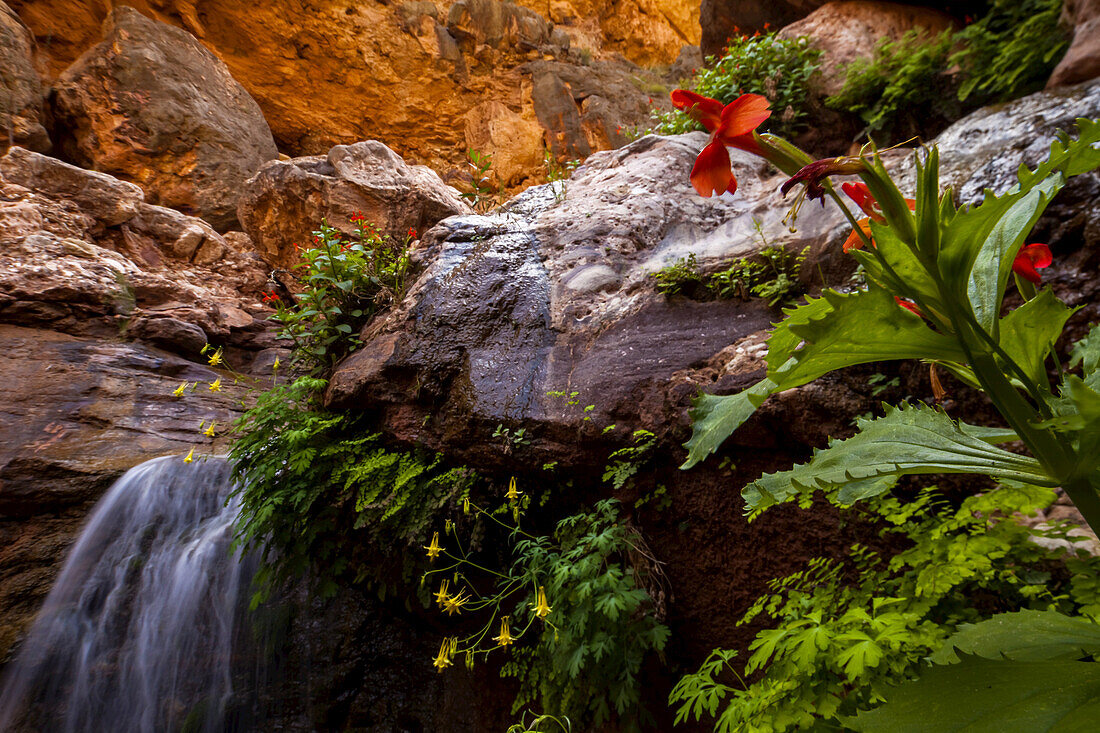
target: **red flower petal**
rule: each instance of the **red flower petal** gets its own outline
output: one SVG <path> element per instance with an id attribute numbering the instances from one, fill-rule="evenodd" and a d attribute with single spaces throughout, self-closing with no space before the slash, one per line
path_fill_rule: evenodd
<path id="1" fill-rule="evenodd" d="M 923 314 L 917 306 L 913 303 L 911 301 L 905 300 L 895 295 L 895 300 L 898 305 L 923 318 Z"/>
<path id="2" fill-rule="evenodd" d="M 708 132 L 712 132 L 720 125 L 723 106 L 719 101 L 688 90 L 676 89 L 671 94 L 671 101 L 675 107 L 702 124 Z"/>
<path id="3" fill-rule="evenodd" d="M 875 208 L 876 202 L 867 185 L 861 182 L 846 182 L 842 184 L 842 189 L 847 196 L 852 199 L 868 217 L 875 215 Z"/>
<path id="4" fill-rule="evenodd" d="M 727 142 L 731 139 L 750 133 L 771 116 L 768 100 L 763 96 L 755 94 L 742 94 L 736 100 L 725 106 L 721 113 L 721 120 L 716 133 L 722 140 Z"/>
<path id="5" fill-rule="evenodd" d="M 1017 253 L 1012 265 L 1012 270 L 1018 275 L 1036 285 L 1041 284 L 1041 275 L 1036 271 L 1047 267 L 1052 263 L 1053 259 L 1050 249 L 1046 244 L 1034 243 L 1025 246 Z"/>
<path id="6" fill-rule="evenodd" d="M 723 142 L 729 147 L 737 148 L 764 158 L 763 150 L 757 142 L 752 132 L 743 135 L 724 139 Z"/>
<path id="7" fill-rule="evenodd" d="M 728 153 L 724 145 L 719 140 L 712 140 L 698 155 L 690 176 L 691 183 L 700 196 L 707 197 L 725 192 L 735 193 L 737 187 L 737 183 L 730 168 L 730 161 Z"/>
<path id="8" fill-rule="evenodd" d="M 843 252 L 847 253 L 854 249 L 861 249 L 865 241 L 860 235 L 858 230 L 854 228 L 843 245 Z M 859 228 L 869 240 L 871 237 L 871 233 L 870 218 L 865 218 L 857 222 Z M 872 246 L 874 243 L 872 239 Z"/>

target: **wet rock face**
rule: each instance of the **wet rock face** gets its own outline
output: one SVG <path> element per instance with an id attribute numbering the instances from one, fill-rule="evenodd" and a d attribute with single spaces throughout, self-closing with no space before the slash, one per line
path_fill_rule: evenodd
<path id="1" fill-rule="evenodd" d="M 1052 74 L 1047 88 L 1090 80 L 1100 76 L 1100 0 L 1065 0 L 1062 11 L 1061 24 L 1072 31 L 1072 39 L 1071 46 Z"/>
<path id="2" fill-rule="evenodd" d="M 444 183 L 435 172 L 424 166 L 410 166 L 399 156 L 379 141 L 368 141 L 346 146 L 336 146 L 325 156 L 312 156 L 268 163 L 243 189 L 239 206 L 239 218 L 247 233 L 267 260 L 282 267 L 289 267 L 297 262 L 294 243 L 307 243 L 324 218 L 331 225 L 351 234 L 356 227 L 349 219 L 360 212 L 380 233 L 402 240 L 410 229 L 423 232 L 446 217 L 471 212 L 457 191 Z"/>
<path id="3" fill-rule="evenodd" d="M 493 215 L 448 218 L 426 235 L 421 259 L 426 268 L 399 308 L 363 332 L 364 347 L 338 367 L 327 396 L 333 406 L 380 408 L 396 437 L 437 447 L 472 461 L 500 462 L 509 459 L 488 435 L 497 424 L 528 427 L 538 437 L 530 452 L 536 462 L 550 456 L 582 458 L 572 437 L 588 416 L 594 424 L 629 423 L 660 430 L 683 430 L 688 397 L 700 387 L 717 381 L 723 390 L 744 386 L 757 378 L 765 331 L 778 316 L 758 300 L 694 302 L 657 294 L 650 273 L 694 252 L 702 271 L 722 270 L 736 257 L 752 254 L 763 245 L 754 221 L 771 243 L 811 252 L 806 272 L 819 280 L 818 266 L 832 285 L 841 285 L 839 243 L 848 230 L 834 207 L 803 206 L 793 234 L 781 222 L 790 205 L 776 191 L 781 181 L 758 159 L 735 150 L 731 153 L 740 187 L 736 195 L 703 200 L 692 191 L 687 176 L 706 136 L 698 133 L 672 138 L 646 137 L 618 151 L 595 154 L 562 188 L 533 188 Z M 1033 165 L 1045 157 L 1056 129 L 1072 129 L 1076 116 L 1100 116 L 1100 82 L 987 108 L 961 120 L 940 136 L 943 183 L 953 187 L 962 203 L 973 203 L 987 186 L 1001 192 L 1011 186 L 1021 161 Z M 1081 176 L 1067 191 L 1074 210 L 1094 211 L 1093 176 Z M 912 156 L 897 152 L 894 161 L 903 188 L 912 185 Z M 1054 216 L 1075 217 L 1079 231 L 1092 232 L 1099 217 L 1059 212 L 1055 201 Z M 548 392 L 575 392 L 580 406 L 596 406 L 584 415 Z"/>
<path id="4" fill-rule="evenodd" d="M 0 445 L 0 613 L 6 621 L 0 628 L 0 662 L 6 659 L 12 644 L 30 623 L 52 585 L 68 547 L 75 539 L 90 507 L 120 474 L 137 463 L 160 455 L 225 451 L 223 442 L 204 437 L 197 429 L 200 420 L 214 419 L 226 426 L 238 415 L 244 390 L 225 378 L 223 392 L 212 392 L 205 386 L 219 376 L 212 369 L 147 346 L 71 336 L 53 331 L 0 324 L 0 421 L 5 436 Z M 176 398 L 172 391 L 184 381 L 201 382 L 201 388 Z"/>
<path id="5" fill-rule="evenodd" d="M 0 152 L 7 150 L 9 143 L 40 151 L 47 151 L 50 146 L 49 136 L 42 123 L 44 91 L 32 59 L 32 41 L 30 35 L 16 14 L 4 3 L 0 1 Z"/>
<path id="6" fill-rule="evenodd" d="M 150 203 L 171 207 L 204 218 L 220 232 L 236 224 L 236 203 L 241 185 L 266 161 L 277 157 L 274 140 L 257 104 L 222 63 L 187 32 L 153 20 L 128 7 L 118 7 L 105 20 L 103 42 L 88 51 L 62 74 L 55 86 L 52 104 L 58 151 L 70 161 L 141 185 Z"/>
<path id="7" fill-rule="evenodd" d="M 840 214 L 812 210 L 792 235 L 779 222 L 787 210 L 776 190 L 780 179 L 768 175 L 760 160 L 734 151 L 735 171 L 742 185 L 737 196 L 703 200 L 689 187 L 688 172 L 707 137 L 699 133 L 672 138 L 646 137 L 619 151 L 595 154 L 564 186 L 531 189 L 491 216 L 465 216 L 448 219 L 426 235 L 425 270 L 400 308 L 364 332 L 365 347 L 340 366 L 330 385 L 329 400 L 337 407 L 383 407 L 398 436 L 454 450 L 492 453 L 492 447 L 479 444 L 478 428 L 500 424 L 540 424 L 567 437 L 588 417 L 603 425 L 621 420 L 676 423 L 680 396 L 670 396 L 670 381 L 675 373 L 698 368 L 729 344 L 766 328 L 775 314 L 758 302 L 670 302 L 655 290 L 650 273 L 693 252 L 704 270 L 757 251 L 762 245 L 753 223 L 756 218 L 765 232 L 779 233 L 769 242 L 820 253 L 844 234 Z M 576 390 L 581 405 L 595 404 L 594 410 L 583 414 L 547 392 Z M 569 445 L 546 445 L 547 452 L 569 451 Z M 430 413 L 436 417 L 422 430 L 422 416 Z"/>
<path id="8" fill-rule="evenodd" d="M 980 109 L 946 129 L 936 140 L 942 160 L 946 162 L 941 172 L 942 185 L 952 187 L 960 203 L 973 204 L 981 200 L 987 188 L 1000 193 L 1015 183 L 1018 166 L 1023 163 L 1033 167 L 1047 157 L 1056 131 L 1074 132 L 1076 118 L 1100 118 L 1100 79 L 1074 86 L 1057 88 L 1038 93 L 1004 104 Z M 1050 206 L 1040 229 L 1052 244 L 1061 239 L 1074 239 L 1073 246 L 1100 244 L 1100 175 L 1094 172 L 1073 178 Z M 899 163 L 900 183 L 912 188 L 914 179 L 912 160 L 908 158 Z"/>

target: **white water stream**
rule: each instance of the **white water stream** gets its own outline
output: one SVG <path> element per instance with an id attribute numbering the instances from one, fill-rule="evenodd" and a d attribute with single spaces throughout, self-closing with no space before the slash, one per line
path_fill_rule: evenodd
<path id="1" fill-rule="evenodd" d="M 92 512 L 16 659 L 9 664 L 0 691 L 0 731 L 112 732 L 226 731 L 226 711 L 233 694 L 230 659 L 249 590 L 252 563 L 230 548 L 239 504 L 225 501 L 233 486 L 230 466 L 220 458 L 186 464 L 179 456 L 151 460 L 130 470 L 111 487 Z"/>

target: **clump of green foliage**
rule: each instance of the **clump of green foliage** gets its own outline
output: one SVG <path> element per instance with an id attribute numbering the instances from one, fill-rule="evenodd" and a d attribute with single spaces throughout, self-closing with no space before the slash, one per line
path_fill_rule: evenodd
<path id="1" fill-rule="evenodd" d="M 955 38 L 964 46 L 951 58 L 950 63 L 963 68 L 963 79 L 958 92 L 959 99 L 982 104 L 1016 97 L 1041 89 L 1070 44 L 1070 39 L 1059 21 L 1064 0 L 992 0 L 987 14 L 958 33 Z"/>
<path id="2" fill-rule="evenodd" d="M 826 101 L 828 107 L 856 114 L 864 121 L 868 135 L 877 133 L 898 140 L 927 129 L 929 119 L 945 122 L 958 118 L 967 111 L 981 105 L 1015 98 L 1041 88 L 1068 46 L 1069 39 L 1058 23 L 1063 0 L 993 0 L 985 16 L 959 31 L 946 31 L 934 37 L 913 30 L 896 42 L 881 41 L 870 60 L 857 60 L 849 66 L 844 89 Z"/>
<path id="3" fill-rule="evenodd" d="M 716 649 L 696 673 L 685 676 L 671 693 L 670 702 L 679 705 L 676 721 L 715 717 L 715 731 L 841 728 L 844 718 L 874 707 L 892 685 L 918 676 L 924 659 L 938 650 L 957 628 L 1004 612 L 1025 609 L 1096 614 L 1100 595 L 1096 580 L 1100 558 L 1047 549 L 1031 541 L 1034 535 L 1066 540 L 1064 526 L 1041 530 L 1023 526 L 1012 519 L 1013 514 L 1034 514 L 1054 501 L 1053 490 L 1021 484 L 1002 486 L 954 506 L 932 489 L 907 502 L 883 496 L 849 509 L 884 524 L 883 535 L 906 548 L 889 559 L 857 544 L 845 560 L 813 559 L 803 571 L 770 582 L 770 593 L 760 597 L 740 619 L 741 625 L 767 618 L 772 622 L 750 644 L 747 662 L 736 665 L 737 651 Z"/>
<path id="4" fill-rule="evenodd" d="M 946 73 L 955 41 L 952 33 L 946 31 L 930 39 L 924 31 L 911 30 L 895 43 L 884 38 L 880 41 L 870 59 L 858 59 L 848 66 L 846 82 L 841 91 L 826 100 L 827 107 L 855 114 L 864 122 L 866 133 L 871 134 L 881 131 L 895 138 L 911 135 L 924 128 L 929 118 L 947 121 L 961 116 L 962 106 L 956 98 L 956 81 Z"/>
<path id="5" fill-rule="evenodd" d="M 662 652 L 670 630 L 658 620 L 653 598 L 646 592 L 645 563 L 638 561 L 646 554 L 639 535 L 621 520 L 616 500 L 599 501 L 593 510 L 560 520 L 552 537 L 527 538 L 517 543 L 511 576 L 528 579 L 528 586 L 542 585 L 553 608 L 534 645 L 516 650 L 512 661 L 505 665 L 501 675 L 518 677 L 520 685 L 513 711 L 535 704 L 590 731 L 616 717 L 621 731 L 641 730 L 649 719 L 641 696 L 642 688 L 639 677 L 644 659 L 651 652 Z M 517 605 L 513 617 L 519 618 L 535 605 L 536 597 L 532 592 Z"/>
<path id="6" fill-rule="evenodd" d="M 737 259 L 725 269 L 709 275 L 700 272 L 695 255 L 691 254 L 652 274 L 657 283 L 657 290 L 666 296 L 683 295 L 701 300 L 747 298 L 751 295 L 766 299 L 771 306 L 793 301 L 805 291 L 799 277 L 808 249 L 795 254 L 778 245 L 768 245 L 751 257 Z"/>
<path id="7" fill-rule="evenodd" d="M 383 591 L 412 576 L 419 553 L 409 553 L 423 538 L 429 526 L 445 507 L 456 505 L 467 496 L 476 478 L 469 470 L 446 468 L 438 455 L 422 450 L 396 450 L 385 445 L 379 433 L 371 431 L 363 414 L 327 411 L 318 404 L 325 380 L 303 377 L 260 394 L 256 404 L 236 422 L 237 439 L 229 454 L 240 481 L 235 493 L 242 505 L 237 541 L 261 549 L 263 563 L 258 575 L 259 601 L 274 585 L 308 573 L 322 596 L 333 595 L 341 583 L 362 582 L 378 585 Z"/>
<path id="8" fill-rule="evenodd" d="M 347 240 L 342 232 L 324 222 L 314 234 L 311 246 L 299 248 L 301 260 L 295 267 L 302 292 L 293 303 L 287 303 L 273 293 L 265 298 L 277 304 L 275 319 L 282 327 L 277 336 L 293 342 L 293 360 L 307 367 L 315 377 L 360 345 L 356 334 L 359 327 L 374 315 L 400 298 L 404 292 L 409 267 L 408 248 L 412 234 L 401 241 L 379 234 L 357 214 L 353 219 L 356 226 L 354 236 Z"/>
<path id="9" fill-rule="evenodd" d="M 656 282 L 656 289 L 661 293 L 667 296 L 680 295 L 691 295 L 700 290 L 706 290 L 705 276 L 699 271 L 696 255 L 692 253 L 686 257 L 678 259 L 674 263 L 650 274 Z"/>
<path id="10" fill-rule="evenodd" d="M 808 80 L 820 65 L 821 52 L 811 46 L 807 38 L 785 39 L 771 32 L 752 36 L 739 36 L 731 39 L 721 58 L 707 57 L 706 66 L 686 86 L 701 94 L 727 104 L 743 93 L 761 94 L 769 100 L 774 113 L 762 128 L 784 136 L 796 133 L 804 126 L 809 92 Z M 704 128 L 681 111 L 653 112 L 654 132 L 661 134 L 676 134 Z"/>

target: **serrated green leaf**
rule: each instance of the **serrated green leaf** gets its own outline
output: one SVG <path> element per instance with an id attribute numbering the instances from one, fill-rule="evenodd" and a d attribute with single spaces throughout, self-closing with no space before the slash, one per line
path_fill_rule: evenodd
<path id="1" fill-rule="evenodd" d="M 693 419 L 693 433 L 691 438 L 685 445 L 689 452 L 688 456 L 681 469 L 689 469 L 715 451 L 728 436 L 744 423 L 773 391 L 776 386 L 771 380 L 766 379 L 737 394 L 720 396 L 701 393 L 695 400 L 691 414 Z"/>
<path id="2" fill-rule="evenodd" d="M 881 288 L 873 286 L 867 290 L 848 294 L 825 290 L 822 297 L 833 307 L 820 318 L 789 326 L 790 332 L 804 342 L 780 368 L 773 369 L 770 364 L 768 377 L 778 385 L 778 391 L 805 384 L 827 373 L 844 367 L 871 362 L 921 358 L 963 362 L 966 358 L 954 339 L 933 331 L 918 317 L 898 305 L 893 296 Z"/>
<path id="3" fill-rule="evenodd" d="M 858 421 L 859 433 L 846 440 L 833 440 L 826 449 L 816 451 L 811 460 L 788 471 L 765 475 L 745 487 L 742 492 L 747 512 L 752 513 L 801 495 L 832 490 L 838 491 L 837 500 L 844 505 L 886 492 L 903 475 L 951 473 L 971 473 L 1046 485 L 1052 481 L 1035 459 L 1005 451 L 961 430 L 951 418 L 940 410 L 925 406 L 888 407 L 886 415 L 878 419 Z"/>
<path id="4" fill-rule="evenodd" d="M 1076 310 L 1068 307 L 1057 298 L 1051 289 L 1046 288 L 1035 297 L 1010 313 L 1000 320 L 1000 346 L 1025 372 L 1035 384 L 1048 385 L 1045 362 L 1050 350 L 1061 334 L 1066 322 Z"/>
<path id="5" fill-rule="evenodd" d="M 965 656 L 960 663 L 926 669 L 919 679 L 888 692 L 884 705 L 845 721 L 850 728 L 861 733 L 964 733 L 1089 733 L 1096 730 L 1100 707 L 1100 664 L 1085 662 L 1033 662 L 995 661 Z"/>
<path id="6" fill-rule="evenodd" d="M 1100 625 L 1084 617 L 1073 617 L 1054 611 L 1038 611 L 1025 609 L 1018 612 L 999 614 L 980 622 L 961 626 L 930 659 L 938 665 L 959 662 L 959 653 L 991 659 L 1004 659 L 1033 662 L 1059 660 L 1074 661 L 1100 652 Z"/>

